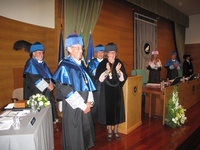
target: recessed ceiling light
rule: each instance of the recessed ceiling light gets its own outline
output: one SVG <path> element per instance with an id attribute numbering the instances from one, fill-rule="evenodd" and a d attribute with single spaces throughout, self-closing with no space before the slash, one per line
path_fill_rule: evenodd
<path id="1" fill-rule="evenodd" d="M 182 2 L 179 2 L 178 5 L 181 6 L 182 6 Z"/>

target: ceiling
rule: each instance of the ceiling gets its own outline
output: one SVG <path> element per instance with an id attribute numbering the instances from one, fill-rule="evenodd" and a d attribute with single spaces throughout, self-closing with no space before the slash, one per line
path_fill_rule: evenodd
<path id="1" fill-rule="evenodd" d="M 189 16 L 194 15 L 200 14 L 200 0 L 162 0 L 164 1 L 175 8 L 187 15 Z"/>

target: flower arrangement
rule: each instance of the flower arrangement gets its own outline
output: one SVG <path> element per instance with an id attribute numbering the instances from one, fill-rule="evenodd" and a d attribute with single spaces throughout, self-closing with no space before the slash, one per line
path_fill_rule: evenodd
<path id="1" fill-rule="evenodd" d="M 184 108 L 180 105 L 179 104 L 179 99 L 177 90 L 177 86 L 175 86 L 173 91 L 170 97 L 170 100 L 169 100 L 167 105 L 168 111 L 166 115 L 166 119 L 165 120 L 167 125 L 173 128 L 179 127 L 180 126 L 184 124 L 186 119 L 185 114 L 186 109 L 182 109 Z"/>
<path id="2" fill-rule="evenodd" d="M 36 107 L 39 108 L 45 107 L 51 103 L 47 100 L 49 99 L 44 96 L 45 95 L 39 94 L 35 94 L 37 95 L 32 95 L 27 102 L 27 106 L 30 107 L 31 107 L 32 100 L 33 101 L 37 102 L 36 103 Z"/>

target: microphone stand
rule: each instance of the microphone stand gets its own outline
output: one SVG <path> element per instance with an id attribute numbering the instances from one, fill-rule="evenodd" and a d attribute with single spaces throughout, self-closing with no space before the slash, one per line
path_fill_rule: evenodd
<path id="1" fill-rule="evenodd" d="M 124 61 L 122 62 L 124 63 L 128 66 L 133 70 L 136 72 L 136 75 L 134 76 L 138 76 L 137 75 L 137 71 L 135 70 L 128 64 Z"/>

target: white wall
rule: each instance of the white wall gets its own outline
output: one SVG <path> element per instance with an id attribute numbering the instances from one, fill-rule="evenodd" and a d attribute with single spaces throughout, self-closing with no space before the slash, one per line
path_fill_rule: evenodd
<path id="1" fill-rule="evenodd" d="M 55 0 L 0 0 L 0 15 L 8 18 L 23 22 L 35 25 L 52 28 L 55 28 Z"/>
<path id="2" fill-rule="evenodd" d="M 200 43 L 200 14 L 196 15 L 189 16 L 189 28 L 186 28 L 186 31 L 185 44 L 195 44 Z"/>

